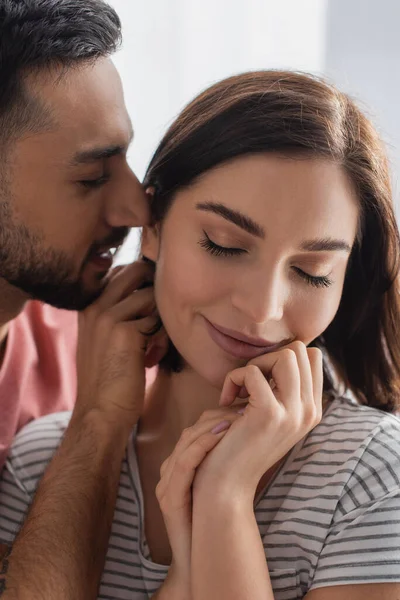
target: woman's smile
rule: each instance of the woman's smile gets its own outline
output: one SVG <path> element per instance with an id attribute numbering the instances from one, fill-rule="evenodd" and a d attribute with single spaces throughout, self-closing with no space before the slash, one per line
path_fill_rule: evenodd
<path id="1" fill-rule="evenodd" d="M 236 358 L 249 360 L 256 357 L 276 350 L 287 342 L 279 342 L 274 344 L 268 343 L 262 346 L 258 344 L 253 344 L 227 334 L 222 331 L 223 328 L 211 323 L 208 319 L 204 317 L 204 322 L 211 339 L 223 350 Z"/>

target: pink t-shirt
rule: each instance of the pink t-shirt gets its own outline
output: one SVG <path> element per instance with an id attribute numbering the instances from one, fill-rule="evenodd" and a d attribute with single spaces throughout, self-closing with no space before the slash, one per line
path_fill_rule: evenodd
<path id="1" fill-rule="evenodd" d="M 36 301 L 32 301 L 27 303 L 22 313 L 10 323 L 3 363 L 0 369 L 0 468 L 2 467 L 9 447 L 17 431 L 30 421 L 46 414 L 73 409 L 76 393 L 76 352 L 78 328 L 77 312 L 59 310 Z"/>

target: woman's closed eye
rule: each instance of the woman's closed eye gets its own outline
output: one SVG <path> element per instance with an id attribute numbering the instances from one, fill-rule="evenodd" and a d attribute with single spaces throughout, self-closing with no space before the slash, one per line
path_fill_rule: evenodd
<path id="1" fill-rule="evenodd" d="M 295 272 L 303 279 L 309 284 L 315 287 L 320 288 L 326 288 L 331 286 L 334 282 L 327 276 L 313 276 L 308 273 L 297 267 L 292 267 Z"/>
<path id="2" fill-rule="evenodd" d="M 237 256 L 248 253 L 246 249 L 226 247 L 219 245 L 212 241 L 205 231 L 202 231 L 205 237 L 199 241 L 199 245 L 212 255 L 217 256 L 222 256 L 226 257 L 233 256 Z"/>
<path id="3" fill-rule="evenodd" d="M 204 237 L 199 241 L 199 245 L 212 255 L 218 257 L 238 257 L 249 252 L 243 248 L 227 247 L 219 245 L 212 241 L 205 231 L 203 231 Z M 300 278 L 310 285 L 317 288 L 326 288 L 332 285 L 333 281 L 327 276 L 314 276 L 297 267 L 293 266 L 292 268 Z"/>

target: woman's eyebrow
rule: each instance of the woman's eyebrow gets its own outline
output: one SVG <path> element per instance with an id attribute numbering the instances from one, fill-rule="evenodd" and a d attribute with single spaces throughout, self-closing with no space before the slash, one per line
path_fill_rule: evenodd
<path id="1" fill-rule="evenodd" d="M 352 247 L 345 241 L 340 239 L 326 238 L 322 238 L 320 239 L 305 241 L 301 244 L 300 249 L 304 251 L 313 252 L 339 251 L 343 251 L 347 253 L 351 253 Z"/>
<path id="2" fill-rule="evenodd" d="M 216 214 L 251 234 L 263 240 L 265 239 L 265 229 L 260 225 L 239 211 L 228 207 L 218 202 L 210 202 L 200 202 L 195 206 L 199 210 L 203 210 L 207 212 L 211 212 Z M 331 238 L 322 238 L 315 240 L 305 240 L 300 246 L 300 250 L 307 252 L 333 252 L 341 251 L 350 254 L 351 250 L 351 246 L 343 240 L 338 240 Z"/>
<path id="3" fill-rule="evenodd" d="M 245 231 L 261 239 L 265 239 L 265 232 L 264 228 L 249 217 L 239 211 L 229 208 L 223 204 L 210 201 L 196 204 L 196 209 L 214 213 L 233 223 Z"/>
<path id="4" fill-rule="evenodd" d="M 261 239 L 265 239 L 266 235 L 264 228 L 249 217 L 238 211 L 228 207 L 221 203 L 217 203 L 209 201 L 202 203 L 196 203 L 196 209 L 216 214 L 231 222 L 247 232 Z M 347 253 L 351 253 L 352 247 L 345 241 L 340 239 L 326 238 L 310 240 L 302 242 L 299 250 L 311 252 L 342 251 Z"/>

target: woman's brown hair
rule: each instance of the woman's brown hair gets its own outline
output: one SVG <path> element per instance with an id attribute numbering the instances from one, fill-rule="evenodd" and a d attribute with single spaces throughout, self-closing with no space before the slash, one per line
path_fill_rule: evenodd
<path id="1" fill-rule="evenodd" d="M 360 203 L 360 229 L 349 262 L 340 305 L 334 320 L 314 343 L 327 353 L 339 379 L 363 403 L 390 412 L 397 407 L 400 388 L 400 319 L 398 281 L 399 261 L 399 236 L 394 213 L 387 160 L 383 146 L 373 126 L 350 98 L 322 80 L 304 74 L 276 71 L 261 71 L 242 74 L 217 83 L 202 93 L 186 107 L 168 130 L 151 160 L 145 179 L 145 185 L 154 187 L 152 210 L 154 222 L 162 222 L 177 190 L 189 185 L 201 174 L 217 165 L 246 154 L 272 152 L 291 156 L 316 157 L 329 160 L 342 166 L 352 181 Z M 325 363 L 324 383 L 326 393 L 340 394 L 337 379 Z M 170 367 L 175 363 L 170 357 Z"/>

